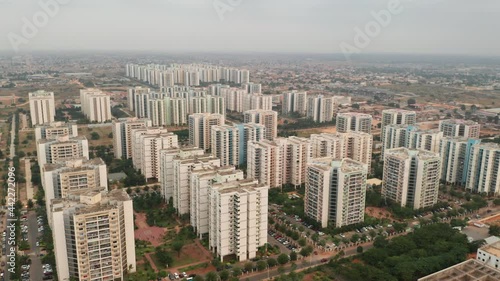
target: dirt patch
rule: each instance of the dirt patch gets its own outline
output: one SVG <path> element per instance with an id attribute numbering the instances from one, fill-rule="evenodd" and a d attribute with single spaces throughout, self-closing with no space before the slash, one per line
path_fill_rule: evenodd
<path id="1" fill-rule="evenodd" d="M 163 237 L 166 232 L 164 228 L 153 226 L 149 226 L 146 221 L 146 215 L 143 213 L 135 213 L 135 224 L 139 228 L 135 230 L 135 238 L 141 240 L 150 242 L 152 246 L 157 247 L 163 243 Z"/>
<path id="2" fill-rule="evenodd" d="M 368 216 L 374 217 L 379 219 L 386 218 L 393 219 L 392 215 L 389 211 L 384 208 L 372 207 L 366 207 L 365 212 L 365 214 L 370 215 Z"/>
<path id="3" fill-rule="evenodd" d="M 500 214 L 497 214 L 495 215 L 481 219 L 479 222 L 490 225 L 500 225 Z"/>

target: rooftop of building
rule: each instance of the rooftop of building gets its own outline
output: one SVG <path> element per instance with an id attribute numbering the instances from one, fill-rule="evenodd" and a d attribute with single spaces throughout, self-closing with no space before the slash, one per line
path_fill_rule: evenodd
<path id="1" fill-rule="evenodd" d="M 500 280 L 500 271 L 474 259 L 471 259 L 447 268 L 438 272 L 432 274 L 418 279 L 418 281 L 496 281 Z"/>
<path id="2" fill-rule="evenodd" d="M 115 208 L 115 202 L 122 202 L 131 200 L 126 191 L 122 189 L 116 189 L 108 192 L 101 188 L 97 188 L 95 189 L 70 191 L 67 198 L 60 198 L 51 200 L 51 205 L 54 212 L 62 211 L 66 209 L 74 207 L 76 208 L 75 215 L 98 212 Z M 92 198 L 91 197 L 98 198 L 90 203 L 86 203 L 82 201 L 82 198 Z"/>
<path id="3" fill-rule="evenodd" d="M 43 166 L 43 170 L 48 172 L 63 168 L 67 168 L 68 171 L 77 171 L 86 170 L 90 167 L 100 165 L 105 165 L 105 162 L 100 158 L 94 158 L 89 160 L 83 157 L 77 157 L 73 158 L 66 158 L 55 163 L 48 163 Z"/>
<path id="4" fill-rule="evenodd" d="M 211 188 L 217 189 L 220 194 L 237 193 L 243 193 L 255 191 L 259 189 L 265 188 L 269 187 L 263 184 L 259 184 L 257 180 L 249 179 L 241 179 L 243 180 L 239 180 L 221 183 L 215 184 Z"/>
<path id="5" fill-rule="evenodd" d="M 55 144 L 72 143 L 80 141 L 86 140 L 88 139 L 84 136 L 71 136 L 73 137 L 67 136 L 61 136 L 55 139 L 41 139 L 37 140 L 37 143 L 41 144 L 50 143 Z"/>
<path id="6" fill-rule="evenodd" d="M 500 150 L 500 144 L 496 143 L 492 143 L 482 142 L 481 143 L 477 145 L 477 147 L 482 148 L 486 148 L 496 150 Z"/>
<path id="7" fill-rule="evenodd" d="M 386 109 L 381 112 L 384 113 L 403 113 L 412 114 L 416 114 L 416 112 L 414 111 L 405 110 L 403 109 L 394 108 L 392 109 Z"/>
<path id="8" fill-rule="evenodd" d="M 36 125 L 36 128 L 55 128 L 66 127 L 70 126 L 77 125 L 76 123 L 72 122 L 52 121 L 54 122 L 47 123 L 40 125 Z"/>
<path id="9" fill-rule="evenodd" d="M 489 244 L 480 248 L 480 250 L 485 251 L 483 252 L 489 253 L 489 254 L 500 258 L 500 241 L 498 241 L 491 244 Z"/>
<path id="10" fill-rule="evenodd" d="M 445 120 L 441 120 L 440 122 L 443 124 L 456 124 L 473 125 L 479 125 L 478 123 L 472 120 L 456 119 L 449 119 Z"/>
<path id="11" fill-rule="evenodd" d="M 353 116 L 360 117 L 371 118 L 373 117 L 369 114 L 356 112 L 345 112 L 341 113 L 338 113 L 337 117 L 342 116 Z"/>
<path id="12" fill-rule="evenodd" d="M 53 92 L 49 92 L 44 90 L 36 90 L 38 91 L 31 92 L 29 93 L 29 97 L 38 97 L 53 96 L 54 94 Z"/>
<path id="13" fill-rule="evenodd" d="M 400 147 L 400 148 L 389 149 L 385 151 L 385 156 L 391 156 L 396 157 L 400 159 L 406 159 L 412 156 L 417 155 L 418 155 L 419 159 L 423 160 L 432 159 L 436 159 L 434 158 L 440 159 L 440 157 L 438 153 L 436 153 L 429 151 L 417 149 L 409 149 L 404 147 Z"/>
<path id="14" fill-rule="evenodd" d="M 341 171 L 345 173 L 360 172 L 366 169 L 366 165 L 362 163 L 348 158 L 340 159 L 335 159 L 331 157 L 320 158 L 312 159 L 308 164 L 308 166 L 313 167 L 326 171 L 330 170 L 333 167 L 340 167 Z"/>

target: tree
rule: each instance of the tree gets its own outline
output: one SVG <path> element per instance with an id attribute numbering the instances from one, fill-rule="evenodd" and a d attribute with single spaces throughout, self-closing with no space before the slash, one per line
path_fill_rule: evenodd
<path id="1" fill-rule="evenodd" d="M 357 249 L 357 253 L 361 254 L 362 252 L 363 254 L 363 247 L 362 246 L 358 246 Z"/>
<path id="2" fill-rule="evenodd" d="M 29 209 L 32 209 L 34 206 L 34 204 L 32 200 L 33 199 L 29 199 L 27 205 Z"/>
<path id="3" fill-rule="evenodd" d="M 413 98 L 409 98 L 411 99 L 408 99 L 407 103 L 409 106 L 412 105 L 416 104 L 416 100 Z"/>
<path id="4" fill-rule="evenodd" d="M 500 198 L 495 199 L 493 200 L 493 204 L 496 206 L 499 206 L 500 204 Z"/>
<path id="5" fill-rule="evenodd" d="M 353 244 L 354 243 L 357 242 L 360 238 L 358 234 L 353 234 L 350 240 Z"/>
<path id="6" fill-rule="evenodd" d="M 180 253 L 184 245 L 184 242 L 181 240 L 175 240 L 172 244 L 172 246 L 173 250 L 177 252 L 179 258 L 180 254 Z"/>
<path id="7" fill-rule="evenodd" d="M 280 254 L 277 259 L 278 263 L 282 265 L 286 264 L 289 260 L 289 259 L 288 255 L 283 253 L 284 254 Z"/>
<path id="8" fill-rule="evenodd" d="M 205 276 L 205 280 L 208 281 L 218 281 L 218 279 L 219 277 L 217 273 L 212 271 L 213 272 L 208 272 Z"/>
<path id="9" fill-rule="evenodd" d="M 292 251 L 290 254 L 290 260 L 292 261 L 296 261 L 297 259 L 297 253 Z"/>
<path id="10" fill-rule="evenodd" d="M 237 277 L 241 275 L 242 273 L 242 271 L 240 267 L 235 266 L 233 269 L 232 275 L 235 277 Z"/>
<path id="11" fill-rule="evenodd" d="M 96 132 L 92 132 L 91 134 L 91 138 L 92 140 L 96 140 L 100 139 L 100 135 Z"/>
<path id="12" fill-rule="evenodd" d="M 277 265 L 277 263 L 276 259 L 273 258 L 269 258 L 267 261 L 267 262 L 269 266 L 269 267 L 273 267 Z"/>
<path id="13" fill-rule="evenodd" d="M 112 132 L 108 134 L 108 138 L 113 138 L 113 133 Z"/>
<path id="14" fill-rule="evenodd" d="M 219 276 L 221 280 L 228 280 L 230 276 L 230 274 L 228 270 L 224 270 L 220 272 Z"/>
<path id="15" fill-rule="evenodd" d="M 251 262 L 246 262 L 244 266 L 244 267 L 247 272 L 251 272 L 253 270 L 254 266 L 255 265 Z"/>
<path id="16" fill-rule="evenodd" d="M 165 267 L 173 264 L 173 259 L 168 252 L 167 252 L 163 249 L 159 247 L 157 247 L 156 250 L 155 255 L 160 264 Z"/>
<path id="17" fill-rule="evenodd" d="M 202 277 L 204 276 L 198 275 L 196 275 L 193 280 L 196 281 L 203 281 L 206 280 Z"/>
<path id="18" fill-rule="evenodd" d="M 489 229 L 489 234 L 493 236 L 500 236 L 500 226 L 496 225 L 491 225 Z"/>
<path id="19" fill-rule="evenodd" d="M 352 103 L 352 108 L 355 109 L 359 109 L 360 107 L 361 106 L 357 103 L 353 104 Z"/>
<path id="20" fill-rule="evenodd" d="M 266 261 L 265 260 L 261 260 L 257 262 L 257 269 L 258 271 L 262 271 L 266 269 L 268 265 Z"/>
<path id="21" fill-rule="evenodd" d="M 300 238 L 302 239 L 299 239 L 298 244 L 302 247 L 304 247 L 306 244 L 306 240 L 304 238 Z"/>

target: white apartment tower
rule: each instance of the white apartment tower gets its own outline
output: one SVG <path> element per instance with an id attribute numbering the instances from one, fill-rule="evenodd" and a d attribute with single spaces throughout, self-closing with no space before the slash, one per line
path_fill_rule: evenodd
<path id="1" fill-rule="evenodd" d="M 225 183 L 235 181 L 244 180 L 244 173 L 240 170 L 236 170 L 234 166 L 229 166 L 221 167 L 209 165 L 210 166 L 197 167 L 193 168 L 190 175 L 190 220 L 195 232 L 196 232 L 201 240 L 204 235 L 208 234 L 210 222 L 209 217 L 210 201 L 209 195 L 210 189 L 214 184 Z"/>
<path id="2" fill-rule="evenodd" d="M 481 144 L 473 145 L 469 155 L 465 188 L 473 192 L 491 194 L 496 195 L 500 194 L 500 145 L 493 143 L 483 143 Z"/>
<path id="3" fill-rule="evenodd" d="M 402 206 L 412 207 L 414 209 L 426 208 L 432 206 L 437 203 L 440 178 L 441 174 L 441 159 L 439 154 L 423 150 L 412 150 L 405 148 L 397 148 L 387 150 L 384 159 L 383 177 L 382 196 L 398 203 Z"/>
<path id="4" fill-rule="evenodd" d="M 443 137 L 440 142 L 439 152 L 442 159 L 442 167 L 441 180 L 445 181 L 450 184 L 465 185 L 467 179 L 467 175 L 469 164 L 470 153 L 473 146 L 482 142 L 478 139 L 469 139 L 461 137 Z"/>
<path id="5" fill-rule="evenodd" d="M 265 138 L 268 140 L 272 140 L 276 138 L 278 132 L 277 128 L 278 122 L 278 113 L 274 111 L 270 110 L 249 110 L 244 112 L 244 123 L 255 123 L 264 125 L 266 128 L 266 134 Z"/>
<path id="6" fill-rule="evenodd" d="M 211 131 L 212 147 L 211 151 L 213 155 L 221 160 L 221 166 L 232 165 L 237 166 L 246 164 L 247 160 L 247 145 L 249 141 L 260 141 L 264 139 L 265 133 L 265 128 L 262 124 L 247 123 L 243 124 L 239 124 L 232 126 L 226 125 L 216 126 L 212 126 Z"/>
<path id="7" fill-rule="evenodd" d="M 188 121 L 189 127 L 189 143 L 194 146 L 204 149 L 205 151 L 209 151 L 211 148 L 211 126 L 219 126 L 225 124 L 225 120 L 224 115 L 219 114 L 201 113 L 189 115 Z"/>
<path id="8" fill-rule="evenodd" d="M 258 180 L 260 183 L 270 187 L 281 187 L 283 183 L 283 175 L 285 168 L 283 157 L 283 150 L 281 145 L 276 141 L 263 140 L 259 142 L 253 141 L 248 142 L 247 161 L 247 172 L 248 178 Z"/>
<path id="9" fill-rule="evenodd" d="M 187 159 L 195 156 L 200 157 L 204 155 L 204 150 L 194 147 L 184 147 L 180 148 L 176 147 L 165 149 L 160 150 L 160 176 L 159 181 L 161 184 L 161 192 L 163 197 L 167 202 L 174 197 L 174 173 L 178 172 L 174 170 L 174 159 L 178 160 L 181 159 Z M 177 197 L 178 191 L 175 191 L 176 196 L 176 200 L 178 200 Z"/>
<path id="10" fill-rule="evenodd" d="M 331 122 L 335 116 L 335 112 L 337 107 L 336 100 L 333 96 L 328 96 L 318 95 L 316 96 L 309 96 L 307 99 L 307 117 L 311 118 L 315 122 L 321 123 L 326 122 Z"/>
<path id="11" fill-rule="evenodd" d="M 52 231 L 56 264 L 59 280 L 68 280 L 73 279 L 85 281 L 102 280 L 124 280 L 126 272 L 134 273 L 136 268 L 133 212 L 132 201 L 124 190 L 118 189 L 110 192 L 94 190 L 90 191 L 75 191 L 69 194 L 67 198 L 61 199 L 54 199 L 50 203 L 53 225 Z"/>
<path id="12" fill-rule="evenodd" d="M 29 97 L 30 113 L 32 126 L 39 125 L 44 125 L 42 124 L 53 122 L 55 117 L 55 109 L 54 92 L 48 92 L 40 90 L 33 92 L 29 93 Z"/>
<path id="13" fill-rule="evenodd" d="M 74 137 L 78 136 L 78 129 L 76 124 L 74 123 L 55 122 L 51 122 L 44 125 L 37 125 L 35 128 L 35 140 L 42 139 L 53 139 L 64 136 Z"/>
<path id="14" fill-rule="evenodd" d="M 172 191 L 173 202 L 173 206 L 177 211 L 179 215 L 189 214 L 191 207 L 191 193 L 190 182 L 192 169 L 211 166 L 220 167 L 220 160 L 208 154 L 197 155 L 193 153 L 188 156 L 184 155 L 179 155 L 173 158 L 172 164 L 173 168 L 173 187 Z M 166 188 L 170 190 L 170 187 Z"/>
<path id="15" fill-rule="evenodd" d="M 382 111 L 382 120 L 381 124 L 382 128 L 383 128 L 388 125 L 415 125 L 416 123 L 416 112 L 414 111 L 410 111 L 399 109 L 388 109 Z"/>
<path id="16" fill-rule="evenodd" d="M 256 257 L 258 247 L 265 245 L 267 242 L 268 191 L 269 187 L 265 185 L 259 184 L 254 180 L 247 179 L 220 183 L 211 185 L 209 191 L 209 248 L 220 257 L 221 262 L 225 256 L 231 255 L 235 255 L 239 261 L 244 261 Z"/>
<path id="17" fill-rule="evenodd" d="M 449 120 L 441 120 L 439 126 L 439 130 L 443 132 L 445 137 L 456 137 L 475 138 L 479 138 L 480 134 L 480 124 L 476 122 L 469 120 L 464 120 L 453 119 Z"/>
<path id="18" fill-rule="evenodd" d="M 337 132 L 346 133 L 351 131 L 368 133 L 369 135 L 371 132 L 372 120 L 372 116 L 368 114 L 359 113 L 351 112 L 346 113 L 338 113 L 336 118 L 336 122 Z"/>
<path id="19" fill-rule="evenodd" d="M 294 112 L 299 114 L 301 116 L 306 116 L 307 112 L 307 92 L 297 91 L 291 91 L 293 92 L 283 93 L 282 112 L 283 114 L 288 115 Z"/>
<path id="20" fill-rule="evenodd" d="M 73 158 L 66 160 L 61 160 L 54 164 L 45 164 L 41 169 L 41 179 L 44 190 L 47 210 L 47 214 L 50 214 L 50 204 L 51 200 L 57 198 L 66 198 L 70 192 L 75 191 L 89 190 L 93 189 L 108 190 L 108 183 L 106 166 L 104 162 L 101 158 L 94 158 L 90 160 L 83 158 Z M 50 215 L 47 218 L 51 219 Z"/>
<path id="21" fill-rule="evenodd" d="M 173 133 L 167 132 L 167 130 L 162 128 L 151 127 L 147 128 L 134 129 L 131 134 L 133 162 L 134 167 L 140 171 L 144 175 L 146 179 L 153 178 L 159 178 L 160 174 L 160 150 L 178 146 L 178 137 Z"/>
<path id="22" fill-rule="evenodd" d="M 282 148 L 283 164 L 283 182 L 284 184 L 288 183 L 293 185 L 298 186 L 306 182 L 306 172 L 307 164 L 310 160 L 311 150 L 310 140 L 306 138 L 302 138 L 293 136 L 288 138 L 279 138 L 275 141 L 279 142 Z"/>
<path id="23" fill-rule="evenodd" d="M 80 98 L 82 111 L 84 115 L 88 118 L 90 122 L 104 122 L 108 121 L 112 119 L 111 109 L 110 96 L 106 95 L 101 90 L 89 88 L 87 89 L 80 89 Z"/>
<path id="24" fill-rule="evenodd" d="M 367 165 L 367 170 L 371 172 L 371 165 L 373 142 L 373 135 L 362 132 L 352 132 L 346 133 L 330 133 L 314 134 L 310 136 L 311 146 L 311 152 L 312 158 L 317 158 L 330 157 L 337 159 L 349 158 L 353 160 L 358 161 Z"/>
<path id="25" fill-rule="evenodd" d="M 71 137 L 67 136 L 63 136 L 55 139 L 41 139 L 37 140 L 37 151 L 38 163 L 40 167 L 48 163 L 57 163 L 57 161 L 81 157 L 89 159 L 89 151 L 88 140 L 83 136 Z"/>
<path id="26" fill-rule="evenodd" d="M 336 160 L 331 157 L 314 159 L 307 165 L 306 189 L 304 203 L 304 211 L 307 216 L 321 223 L 322 227 L 327 227 L 329 222 L 336 227 L 339 227 L 359 223 L 364 221 L 364 217 L 366 190 L 367 169 L 365 164 L 349 159 Z"/>
<path id="27" fill-rule="evenodd" d="M 147 106 L 150 94 L 150 88 L 146 88 L 138 86 L 137 87 L 131 88 L 128 89 L 128 101 L 129 109 L 130 111 L 134 111 L 137 117 L 142 118 L 146 118 L 148 113 L 147 112 Z"/>
<path id="28" fill-rule="evenodd" d="M 131 134 L 133 129 L 145 128 L 153 126 L 151 120 L 147 119 L 141 119 L 134 117 L 129 118 L 120 118 L 112 122 L 113 145 L 115 158 L 119 159 L 123 158 L 128 159 L 132 158 L 132 138 Z"/>

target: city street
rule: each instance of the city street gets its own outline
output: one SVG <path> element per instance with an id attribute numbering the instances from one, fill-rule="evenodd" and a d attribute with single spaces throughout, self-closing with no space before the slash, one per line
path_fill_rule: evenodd
<path id="1" fill-rule="evenodd" d="M 10 153 L 9 158 L 11 159 L 9 165 L 10 166 L 14 165 L 12 160 L 15 155 L 15 146 L 14 142 L 16 135 L 16 130 L 15 126 L 16 122 L 16 115 L 14 114 L 12 119 L 11 138 L 10 149 Z M 5 280 L 9 281 L 10 279 L 10 275 L 9 271 L 7 271 L 8 266 L 7 263 L 3 269 L 4 271 L 4 276 Z M 8 245 L 8 239 L 5 239 L 5 244 L 3 249 L 9 249 L 11 245 Z M 10 233 L 9 228 L 5 229 L 6 233 L 6 238 L 10 237 Z M 6 227 L 9 223 L 9 219 L 13 219 L 7 214 L 6 215 L 7 219 L 7 223 L 5 225 Z M 5 257 L 4 259 L 5 254 L 8 254 L 8 251 L 4 252 L 1 253 L 3 254 L 2 261 L 6 261 Z M 6 194 L 5 199 L 8 204 L 9 202 L 9 198 L 8 194 Z M 16 192 L 17 193 L 17 181 L 15 186 Z M 16 194 L 16 200 L 18 195 Z"/>
<path id="2" fill-rule="evenodd" d="M 38 226 L 36 214 L 34 211 L 28 213 L 28 239 L 30 247 L 30 251 L 29 255 L 31 260 L 30 275 L 30 280 L 35 281 L 42 281 L 43 271 L 41 261 L 39 255 L 41 250 L 36 245 L 38 233 Z"/>

